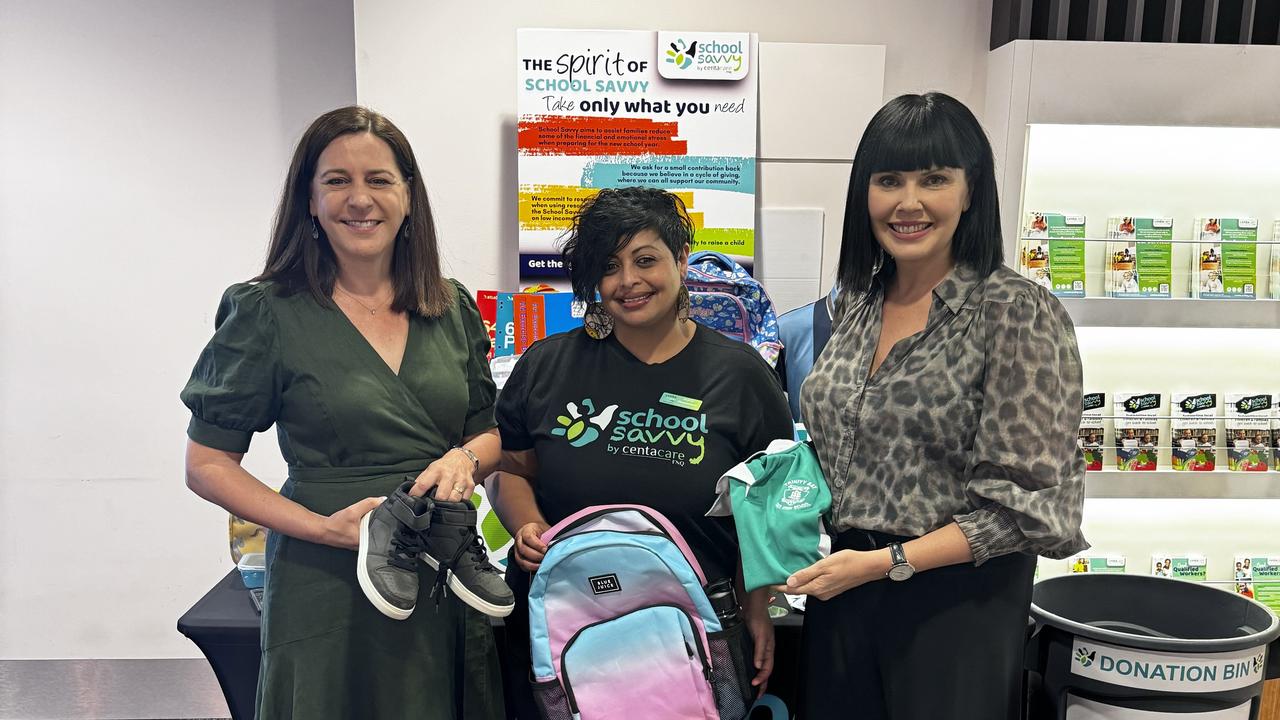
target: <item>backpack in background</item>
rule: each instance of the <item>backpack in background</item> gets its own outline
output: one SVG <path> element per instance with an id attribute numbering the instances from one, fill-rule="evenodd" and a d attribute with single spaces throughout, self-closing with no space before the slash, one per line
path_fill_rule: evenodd
<path id="1" fill-rule="evenodd" d="M 744 342 L 754 347 L 771 367 L 776 365 L 781 348 L 776 315 L 771 301 L 759 282 L 743 268 L 724 254 L 702 250 L 690 256 L 685 281 L 690 294 L 690 318 L 730 338 Z"/>
<path id="2" fill-rule="evenodd" d="M 663 718 L 670 720 L 738 720 L 745 717 L 752 700 L 749 661 L 742 648 L 743 623 L 724 632 L 703 588 L 707 580 L 684 539 L 666 517 L 648 507 L 633 505 L 591 506 L 565 519 L 542 535 L 549 548 L 531 584 L 529 601 L 533 695 L 546 720 Z"/>

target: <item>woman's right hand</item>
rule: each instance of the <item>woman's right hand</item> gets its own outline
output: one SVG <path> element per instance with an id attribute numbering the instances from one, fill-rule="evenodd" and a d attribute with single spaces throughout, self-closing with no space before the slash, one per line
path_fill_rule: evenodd
<path id="1" fill-rule="evenodd" d="M 545 522 L 530 522 L 520 527 L 515 534 L 514 541 L 516 552 L 515 556 L 517 565 L 523 570 L 532 573 L 537 571 L 544 556 L 548 545 L 542 541 L 540 536 L 550 528 Z"/>
<path id="2" fill-rule="evenodd" d="M 360 524 L 364 516 L 381 505 L 386 497 L 368 497 L 330 515 L 323 518 L 321 533 L 318 539 L 319 543 L 343 549 L 358 550 L 360 539 Z"/>

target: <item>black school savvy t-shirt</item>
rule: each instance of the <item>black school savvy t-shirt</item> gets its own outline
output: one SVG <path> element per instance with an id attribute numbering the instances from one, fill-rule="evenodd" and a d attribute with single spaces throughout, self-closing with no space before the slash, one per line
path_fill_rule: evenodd
<path id="1" fill-rule="evenodd" d="M 789 409 L 775 374 L 753 348 L 698 325 L 693 338 L 682 351 L 665 362 L 649 365 L 638 360 L 612 336 L 597 342 L 580 329 L 538 341 L 521 357 L 500 394 L 496 410 L 504 450 L 534 450 L 539 468 L 533 483 L 537 504 L 550 525 L 585 507 L 603 504 L 639 504 L 654 508 L 670 519 L 691 547 L 708 579 L 733 576 L 737 560 L 736 536 L 730 519 L 704 517 L 715 500 L 715 483 L 724 472 L 777 438 L 790 438 L 793 433 Z"/>

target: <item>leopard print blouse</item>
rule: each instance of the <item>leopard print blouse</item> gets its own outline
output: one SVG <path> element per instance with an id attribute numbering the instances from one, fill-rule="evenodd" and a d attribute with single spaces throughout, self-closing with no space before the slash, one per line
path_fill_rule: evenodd
<path id="1" fill-rule="evenodd" d="M 1003 265 L 985 278 L 968 266 L 958 264 L 935 289 L 925 330 L 896 343 L 873 377 L 868 377 L 881 329 L 883 294 L 878 285 L 869 292 L 841 298 L 831 337 L 802 388 L 801 408 L 833 496 L 832 521 L 834 530 L 862 529 L 909 536 L 920 536 L 955 521 L 969 541 L 976 564 L 1015 551 L 1061 559 L 1089 547 L 1080 530 L 1083 501 L 1084 463 L 1076 442 L 1082 403 L 1081 365 L 1072 321 L 1053 295 Z"/>

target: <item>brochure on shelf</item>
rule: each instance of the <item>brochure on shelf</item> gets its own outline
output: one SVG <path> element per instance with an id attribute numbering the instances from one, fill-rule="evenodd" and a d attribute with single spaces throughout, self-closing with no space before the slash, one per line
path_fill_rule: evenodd
<path id="1" fill-rule="evenodd" d="M 1254 218 L 1199 218 L 1195 222 L 1197 264 L 1192 296 L 1209 299 L 1256 299 L 1258 220 Z"/>
<path id="2" fill-rule="evenodd" d="M 1121 555 L 1086 555 L 1078 556 L 1068 560 L 1070 573 L 1124 573 L 1126 568 L 1126 558 Z"/>
<path id="3" fill-rule="evenodd" d="M 1242 472 L 1265 472 L 1273 466 L 1271 428 L 1273 416 L 1274 395 L 1264 393 L 1233 393 L 1227 395 L 1225 404 L 1226 414 L 1225 421 L 1228 470 Z"/>
<path id="4" fill-rule="evenodd" d="M 1271 239 L 1272 243 L 1269 247 L 1269 293 L 1271 298 L 1280 300 L 1280 246 L 1273 243 L 1280 242 L 1280 219 L 1273 222 Z"/>
<path id="5" fill-rule="evenodd" d="M 1171 298 L 1173 218 L 1148 218 L 1124 216 L 1108 218 L 1107 253 L 1110 265 L 1107 275 L 1106 289 L 1108 296 L 1127 298 Z"/>
<path id="6" fill-rule="evenodd" d="M 1114 394 L 1113 412 L 1116 438 L 1115 442 L 1117 469 L 1123 471 L 1154 471 L 1158 469 L 1159 416 L 1162 405 L 1161 393 L 1139 392 L 1119 392 Z"/>
<path id="7" fill-rule="evenodd" d="M 1271 456 L 1272 460 L 1271 469 L 1274 471 L 1280 471 L 1280 391 L 1272 393 L 1273 406 L 1272 417 L 1270 423 L 1272 446 L 1272 452 Z"/>
<path id="8" fill-rule="evenodd" d="M 1152 576 L 1204 582 L 1207 578 L 1207 560 L 1203 554 L 1191 553 L 1182 556 L 1156 553 L 1152 558 Z"/>
<path id="9" fill-rule="evenodd" d="M 1212 471 L 1216 469 L 1216 439 L 1218 396 L 1214 393 L 1178 393 L 1171 396 L 1170 406 L 1171 410 L 1172 468 L 1176 471 Z"/>
<path id="10" fill-rule="evenodd" d="M 1280 613 L 1280 557 L 1255 554 L 1240 554 L 1235 557 L 1234 579 L 1236 592 L 1251 598 L 1265 605 L 1274 612 Z"/>
<path id="11" fill-rule="evenodd" d="M 1083 407 L 1077 443 L 1081 450 L 1087 471 L 1099 471 L 1103 469 L 1103 451 L 1105 435 L 1104 416 L 1107 407 L 1105 393 L 1097 392 L 1090 392 L 1083 395 Z"/>
<path id="12" fill-rule="evenodd" d="M 1084 216 L 1055 213 L 1031 212 L 1026 219 L 1020 260 L 1024 276 L 1049 290 L 1059 297 L 1085 297 L 1086 276 L 1085 251 L 1086 224 Z"/>

